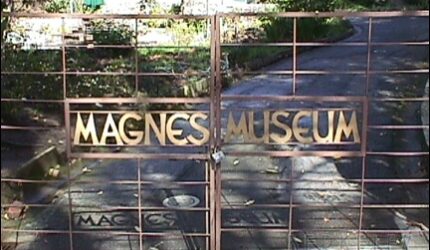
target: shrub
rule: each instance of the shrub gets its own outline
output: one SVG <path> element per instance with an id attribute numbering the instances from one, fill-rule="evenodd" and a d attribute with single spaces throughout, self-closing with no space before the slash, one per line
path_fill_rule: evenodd
<path id="1" fill-rule="evenodd" d="M 52 1 L 47 1 L 44 6 L 44 9 L 49 13 L 63 13 L 67 12 L 68 8 L 69 8 L 70 0 L 56 0 Z"/>

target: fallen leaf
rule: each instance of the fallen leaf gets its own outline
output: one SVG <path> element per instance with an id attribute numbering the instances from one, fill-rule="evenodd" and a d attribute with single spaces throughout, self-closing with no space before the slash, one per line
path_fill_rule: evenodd
<path id="1" fill-rule="evenodd" d="M 394 212 L 396 216 L 404 220 L 407 220 L 407 216 L 404 215 L 397 211 Z"/>
<path id="2" fill-rule="evenodd" d="M 9 218 L 12 219 L 16 219 L 20 217 L 23 214 L 24 210 L 23 203 L 19 201 L 15 200 L 7 210 L 6 212 Z"/>
<path id="3" fill-rule="evenodd" d="M 50 168 L 48 174 L 50 176 L 56 178 L 59 176 L 60 172 L 60 170 L 55 168 Z"/>
<path id="4" fill-rule="evenodd" d="M 234 167 L 235 166 L 239 165 L 240 162 L 239 159 L 235 159 L 233 162 Z"/>
<path id="5" fill-rule="evenodd" d="M 296 237 L 293 237 L 293 240 L 299 243 L 303 243 L 304 242 L 300 239 Z"/>
<path id="6" fill-rule="evenodd" d="M 327 195 L 327 193 L 325 192 L 317 192 L 320 197 L 326 197 Z"/>
<path id="7" fill-rule="evenodd" d="M 342 159 L 342 156 L 338 155 L 334 155 L 333 158 L 334 160 L 338 160 Z"/>
<path id="8" fill-rule="evenodd" d="M 82 170 L 83 173 L 89 173 L 93 171 L 87 167 L 84 167 Z"/>
<path id="9" fill-rule="evenodd" d="M 249 200 L 245 202 L 245 206 L 249 206 L 255 204 L 255 200 L 251 199 L 252 200 Z"/>
<path id="10" fill-rule="evenodd" d="M 329 221 L 330 223 L 330 219 L 325 217 L 324 220 L 324 222 L 328 223 Z"/>
<path id="11" fill-rule="evenodd" d="M 268 168 L 266 169 L 266 173 L 271 174 L 278 174 L 280 173 L 279 168 L 280 167 L 274 166 L 276 167 Z"/>
<path id="12" fill-rule="evenodd" d="M 103 194 L 103 191 L 101 190 L 96 194 L 101 195 Z"/>

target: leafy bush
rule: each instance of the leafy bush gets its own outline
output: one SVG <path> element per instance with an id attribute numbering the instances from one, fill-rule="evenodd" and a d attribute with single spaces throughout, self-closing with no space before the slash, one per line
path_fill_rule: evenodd
<path id="1" fill-rule="evenodd" d="M 284 11 L 332 11 L 337 9 L 341 7 L 343 7 L 345 0 L 318 0 L 314 1 L 304 0 L 269 0 L 269 2 L 276 4 L 277 4 L 280 9 Z"/>
<path id="2" fill-rule="evenodd" d="M 419 9 L 429 9 L 429 0 L 406 0 L 406 3 L 410 5 L 416 6 Z"/>
<path id="3" fill-rule="evenodd" d="M 133 32 L 127 26 L 123 25 L 119 25 L 111 21 L 97 21 L 92 23 L 91 28 L 91 35 L 93 35 L 94 41 L 98 44 L 121 45 L 131 44 L 133 36 Z"/>
<path id="4" fill-rule="evenodd" d="M 68 8 L 69 8 L 70 0 L 54 0 L 52 1 L 47 1 L 47 3 L 45 3 L 44 8 L 48 13 L 63 13 L 67 12 Z"/>
<path id="5" fill-rule="evenodd" d="M 187 46 L 197 42 L 198 37 L 204 35 L 206 31 L 207 24 L 205 20 L 190 20 L 184 19 L 186 20 L 171 20 L 168 29 L 169 32 L 174 35 L 177 45 Z"/>
<path id="6" fill-rule="evenodd" d="M 285 41 L 291 41 L 293 36 L 293 23 L 292 19 L 282 18 L 264 17 L 260 19 L 262 19 L 263 27 L 266 33 L 266 37 L 268 41 L 280 42 Z"/>

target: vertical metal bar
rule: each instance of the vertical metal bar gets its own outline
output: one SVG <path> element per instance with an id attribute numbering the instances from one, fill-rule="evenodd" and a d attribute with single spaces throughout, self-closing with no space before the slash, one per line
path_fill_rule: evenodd
<path id="1" fill-rule="evenodd" d="M 139 81 L 139 67 L 138 69 L 139 64 L 139 60 L 138 55 L 139 57 L 138 50 L 138 18 L 135 18 L 135 93 L 136 97 L 138 97 Z"/>
<path id="2" fill-rule="evenodd" d="M 293 21 L 293 95 L 296 95 L 296 89 L 297 71 L 297 18 L 294 18 Z"/>
<path id="3" fill-rule="evenodd" d="M 220 150 L 221 142 L 221 90 L 222 86 L 221 77 L 221 34 L 220 17 L 217 13 L 215 16 L 215 32 L 216 36 L 215 49 L 216 55 L 215 59 L 215 63 L 216 77 L 215 76 L 216 84 L 216 99 L 215 97 L 216 103 L 216 134 L 216 148 Z M 221 194 L 222 190 L 221 183 L 221 167 L 219 163 L 215 170 L 216 196 L 215 204 L 216 206 L 216 235 L 217 241 L 216 250 L 221 250 L 221 213 L 222 215 L 221 206 Z"/>
<path id="4" fill-rule="evenodd" d="M 293 211 L 293 189 L 294 169 L 293 160 L 291 160 L 291 169 L 290 173 L 291 175 L 290 182 L 290 186 L 289 209 L 289 224 L 288 239 L 287 243 L 288 245 L 288 249 L 292 249 L 292 243 Z M 294 18 L 293 21 L 293 91 L 292 95 L 296 95 L 296 91 L 297 69 L 297 18 Z"/>
<path id="5" fill-rule="evenodd" d="M 142 199 L 141 180 L 141 158 L 137 159 L 137 165 L 138 183 L 138 209 L 139 227 L 139 249 L 141 250 L 145 249 L 143 247 L 143 223 L 142 218 L 143 214 L 142 207 L 141 199 Z"/>
<path id="6" fill-rule="evenodd" d="M 208 236 L 210 233 L 210 220 L 209 222 L 210 216 L 210 211 L 205 211 L 205 232 Z M 205 209 L 210 208 L 209 200 L 210 200 L 209 194 L 209 189 L 208 185 L 205 185 Z M 207 160 L 205 163 L 205 182 L 208 182 L 209 180 L 209 173 L 210 169 L 209 164 L 210 164 Z M 205 249 L 210 249 L 210 238 L 206 237 L 205 244 Z"/>
<path id="7" fill-rule="evenodd" d="M 292 240 L 293 214 L 293 201 L 294 203 L 293 197 L 293 193 L 294 185 L 293 187 L 294 171 L 294 164 L 293 166 L 294 161 L 292 160 L 291 159 L 290 183 L 289 187 L 290 186 L 289 213 L 289 225 L 288 230 L 289 228 L 288 235 L 288 249 L 292 249 Z"/>
<path id="8" fill-rule="evenodd" d="M 64 16 L 61 20 L 62 22 L 61 26 L 62 48 L 62 65 L 63 87 L 63 98 L 64 112 L 65 130 L 66 152 L 67 162 L 69 161 L 71 152 L 70 127 L 70 109 L 69 104 L 67 100 L 67 67 L 65 39 L 65 19 Z M 67 166 L 67 187 L 68 201 L 69 233 L 69 246 L 71 250 L 73 250 L 73 218 L 72 211 L 73 209 L 71 193 L 71 173 L 70 166 Z"/>
<path id="9" fill-rule="evenodd" d="M 215 96 L 215 86 L 216 88 L 215 79 L 215 69 L 216 65 L 215 60 L 216 55 L 215 50 L 216 37 L 215 22 L 215 16 L 212 16 L 210 20 L 211 20 L 211 41 L 210 46 L 211 62 L 211 69 L 210 96 L 211 100 L 210 105 L 210 133 L 208 153 L 210 156 L 211 151 L 214 147 L 215 143 Z M 216 245 L 217 239 L 215 234 L 216 232 L 216 227 L 215 223 L 216 219 L 215 200 L 215 174 L 214 174 L 216 167 L 214 161 L 210 160 L 210 190 L 210 221 L 206 222 L 210 224 L 210 250 L 216 249 Z"/>
<path id="10" fill-rule="evenodd" d="M 367 155 L 368 133 L 369 106 L 369 101 L 370 83 L 371 77 L 370 73 L 371 67 L 371 61 L 372 47 L 371 43 L 372 39 L 372 18 L 370 17 L 368 21 L 369 22 L 368 29 L 367 54 L 366 80 L 365 93 L 366 98 L 364 102 L 363 113 L 362 137 L 363 137 L 361 149 L 363 153 L 362 164 L 361 187 L 362 188 L 361 192 L 360 209 L 359 223 L 358 238 L 358 250 L 361 246 L 361 237 L 363 224 L 364 208 L 364 197 L 365 183 L 367 163 Z"/>

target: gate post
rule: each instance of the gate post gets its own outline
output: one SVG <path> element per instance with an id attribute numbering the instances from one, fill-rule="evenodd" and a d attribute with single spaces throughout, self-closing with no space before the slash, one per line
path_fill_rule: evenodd
<path id="1" fill-rule="evenodd" d="M 220 29 L 220 16 L 216 14 L 211 17 L 211 70 L 210 95 L 211 99 L 210 106 L 210 129 L 211 133 L 209 145 L 210 143 L 209 155 L 221 147 L 221 142 L 221 62 Z M 220 163 L 216 163 L 210 156 L 210 217 L 210 250 L 220 250 L 221 234 L 221 182 Z"/>

